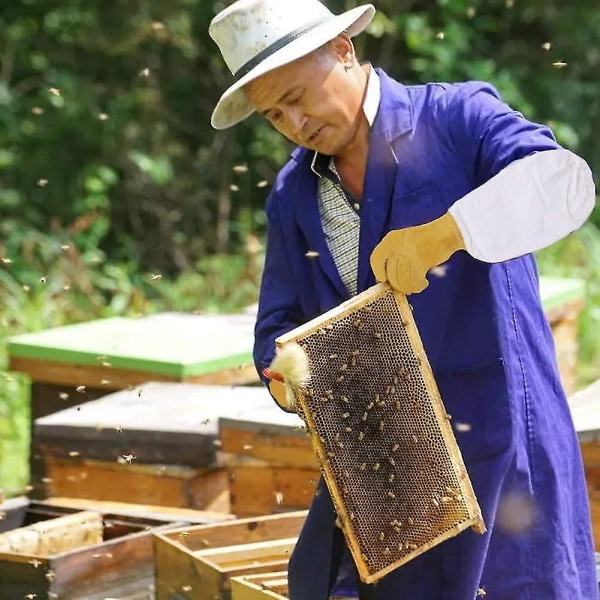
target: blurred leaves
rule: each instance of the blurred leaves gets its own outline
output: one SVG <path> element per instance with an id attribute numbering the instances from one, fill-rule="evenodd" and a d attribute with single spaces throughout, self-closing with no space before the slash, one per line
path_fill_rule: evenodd
<path id="1" fill-rule="evenodd" d="M 127 2 L 88 0 L 15 0 L 0 7 L 0 209 L 3 215 L 42 230 L 66 231 L 94 215 L 88 230 L 93 241 L 105 252 L 109 261 L 138 260 L 142 268 L 174 275 L 212 253 L 234 252 L 245 244 L 245 233 L 263 234 L 262 208 L 269 188 L 256 187 L 262 179 L 271 182 L 291 148 L 257 116 L 230 131 L 216 132 L 209 126 L 210 114 L 220 94 L 232 79 L 207 32 L 212 15 L 227 3 L 210 4 L 204 0 L 131 0 Z M 576 0 L 566 9 L 558 1 L 526 0 L 380 0 L 377 14 L 366 34 L 356 37 L 357 52 L 408 84 L 436 80 L 487 79 L 497 86 L 507 101 L 533 119 L 551 124 L 560 140 L 580 153 L 600 170 L 600 150 L 594 138 L 600 127 L 600 17 L 591 0 Z M 333 0 L 328 4 L 336 13 L 359 4 L 354 0 Z M 230 167 L 241 162 L 249 165 L 242 187 Z M 236 222 L 241 213 L 247 222 L 241 229 Z M 566 61 L 566 68 L 553 67 L 556 61 Z"/>

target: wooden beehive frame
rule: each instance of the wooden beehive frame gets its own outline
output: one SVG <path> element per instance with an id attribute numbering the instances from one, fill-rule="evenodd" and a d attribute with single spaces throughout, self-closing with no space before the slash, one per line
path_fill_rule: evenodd
<path id="1" fill-rule="evenodd" d="M 323 443 L 308 405 L 308 388 L 294 390 L 298 407 L 298 411 L 304 420 L 331 496 L 343 529 L 348 546 L 353 556 L 361 580 L 367 583 L 373 583 L 400 566 L 445 540 L 451 538 L 469 527 L 480 533 L 485 532 L 485 525 L 470 481 L 445 410 L 407 300 L 405 296 L 394 292 L 393 294 L 405 331 L 409 338 L 412 350 L 419 361 L 421 374 L 445 444 L 453 469 L 458 475 L 461 496 L 466 502 L 468 514 L 460 523 L 433 538 L 429 543 L 418 547 L 401 559 L 375 572 L 370 571 L 362 554 L 352 519 L 345 505 L 339 483 L 333 473 Z M 301 343 L 303 339 L 318 332 L 325 334 L 332 324 L 393 292 L 387 284 L 379 284 L 279 338 L 275 341 L 278 348 L 282 348 L 289 343 Z"/>
<path id="2" fill-rule="evenodd" d="M 279 571 L 281 572 L 265 573 L 231 578 L 231 600 L 264 600 L 268 599 L 277 600 L 287 600 L 288 596 L 288 592 L 287 571 Z"/>
<path id="3" fill-rule="evenodd" d="M 221 523 L 173 529 L 167 532 L 155 533 L 157 599 L 165 600 L 185 589 L 203 598 L 221 598 L 228 588 L 231 578 L 266 572 L 274 572 L 286 569 L 294 544 L 306 518 L 307 510 L 242 519 Z"/>

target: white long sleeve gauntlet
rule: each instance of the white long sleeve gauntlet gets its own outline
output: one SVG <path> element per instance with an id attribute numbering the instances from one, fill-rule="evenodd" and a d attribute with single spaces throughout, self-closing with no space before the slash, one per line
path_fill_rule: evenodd
<path id="1" fill-rule="evenodd" d="M 561 239 L 579 228 L 589 216 L 595 204 L 595 187 L 591 171 L 586 162 L 575 154 L 565 149 L 555 149 L 536 153 L 512 163 L 488 181 L 456 202 L 449 211 L 456 222 L 465 242 L 466 250 L 474 257 L 485 262 L 501 262 L 539 250 Z"/>

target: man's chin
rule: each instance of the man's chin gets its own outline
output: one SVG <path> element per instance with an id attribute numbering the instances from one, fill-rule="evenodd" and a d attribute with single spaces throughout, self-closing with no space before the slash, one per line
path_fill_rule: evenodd
<path id="1" fill-rule="evenodd" d="M 310 149 L 311 149 L 321 154 L 329 156 L 335 156 L 340 150 L 339 144 L 334 143 L 331 141 L 326 142 L 319 144 L 311 145 Z"/>

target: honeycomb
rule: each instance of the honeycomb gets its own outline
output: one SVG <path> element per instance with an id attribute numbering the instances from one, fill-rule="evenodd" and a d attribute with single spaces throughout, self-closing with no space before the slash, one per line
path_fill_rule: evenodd
<path id="1" fill-rule="evenodd" d="M 372 583 L 430 548 L 470 527 L 481 533 L 485 531 L 481 513 L 439 394 L 406 298 L 384 284 L 379 284 L 335 309 L 279 338 L 277 346 L 296 341 L 309 358 L 311 378 L 307 387 L 295 390 L 298 411 L 305 423 L 360 577 L 365 583 Z"/>

